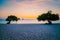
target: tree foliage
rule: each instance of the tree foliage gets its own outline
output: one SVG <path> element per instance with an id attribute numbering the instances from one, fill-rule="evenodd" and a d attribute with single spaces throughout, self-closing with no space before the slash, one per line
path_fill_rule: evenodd
<path id="1" fill-rule="evenodd" d="M 18 21 L 19 18 L 15 17 L 17 16 L 11 15 L 7 17 L 6 20 L 7 21 L 9 22 L 6 24 L 10 24 L 11 21 Z"/>
<path id="2" fill-rule="evenodd" d="M 38 21 L 42 21 L 40 20 L 44 21 L 46 20 L 50 23 L 48 24 L 52 24 L 51 20 L 52 21 L 60 20 L 59 19 L 59 15 L 57 14 L 52 14 L 52 11 L 48 11 L 47 13 L 43 13 L 43 14 L 38 16 L 37 19 Z"/>

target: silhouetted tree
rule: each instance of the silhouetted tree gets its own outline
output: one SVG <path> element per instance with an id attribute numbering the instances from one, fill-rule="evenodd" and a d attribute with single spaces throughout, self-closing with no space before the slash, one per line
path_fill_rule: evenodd
<path id="1" fill-rule="evenodd" d="M 57 14 L 52 14 L 52 11 L 51 10 L 46 13 L 42 13 L 44 14 L 38 16 L 37 19 L 38 21 L 42 21 L 40 20 L 44 21 L 47 20 L 48 22 L 48 24 L 52 24 L 51 20 L 52 21 L 60 20 L 59 19 L 59 15 Z"/>
<path id="2" fill-rule="evenodd" d="M 18 21 L 20 19 L 16 17 L 17 16 L 11 15 L 7 17 L 6 20 L 7 22 L 8 20 L 7 24 L 10 24 L 11 21 Z"/>

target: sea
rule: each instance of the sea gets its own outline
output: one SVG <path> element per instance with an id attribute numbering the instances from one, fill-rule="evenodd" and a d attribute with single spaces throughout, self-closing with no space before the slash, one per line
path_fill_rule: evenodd
<path id="1" fill-rule="evenodd" d="M 25 19 L 23 20 L 13 21 L 12 20 L 10 24 L 44 24 L 49 22 L 46 21 L 39 21 L 36 19 Z M 7 24 L 5 23 L 9 22 L 4 19 L 0 19 L 0 24 Z M 60 23 L 60 20 L 56 20 L 58 21 L 52 21 L 52 23 Z"/>
<path id="2" fill-rule="evenodd" d="M 48 22 L 46 21 L 41 21 L 39 22 L 38 20 L 34 19 L 28 19 L 15 21 L 11 21 L 11 24 L 5 24 L 8 22 L 4 20 L 6 19 L 0 19 L 0 40 L 60 40 L 60 24 L 44 24 Z M 60 23 L 60 20 L 56 21 L 52 21 L 52 23 Z"/>
<path id="3" fill-rule="evenodd" d="M 0 24 L 0 40 L 60 40 L 60 24 Z"/>

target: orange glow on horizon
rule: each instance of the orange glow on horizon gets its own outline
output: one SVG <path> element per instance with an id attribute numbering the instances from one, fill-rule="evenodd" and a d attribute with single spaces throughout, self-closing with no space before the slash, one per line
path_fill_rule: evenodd
<path id="1" fill-rule="evenodd" d="M 32 19 L 36 19 L 37 17 L 37 15 L 30 15 L 26 16 L 28 15 L 22 16 L 23 15 L 19 16 L 21 15 L 15 15 L 20 18 Z"/>

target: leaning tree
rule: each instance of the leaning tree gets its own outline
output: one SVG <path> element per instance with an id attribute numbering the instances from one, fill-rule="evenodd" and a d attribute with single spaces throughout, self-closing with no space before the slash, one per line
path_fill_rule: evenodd
<path id="1" fill-rule="evenodd" d="M 17 16 L 11 15 L 7 17 L 6 20 L 7 22 L 8 20 L 7 24 L 10 24 L 11 21 L 18 21 L 20 19 L 16 17 Z"/>
<path id="2" fill-rule="evenodd" d="M 51 10 L 46 13 L 42 13 L 44 14 L 38 16 L 37 19 L 38 21 L 42 21 L 40 20 L 44 21 L 47 20 L 48 22 L 48 24 L 52 24 L 51 20 L 52 21 L 60 20 L 59 19 L 59 15 L 57 14 L 52 14 L 52 11 Z"/>

